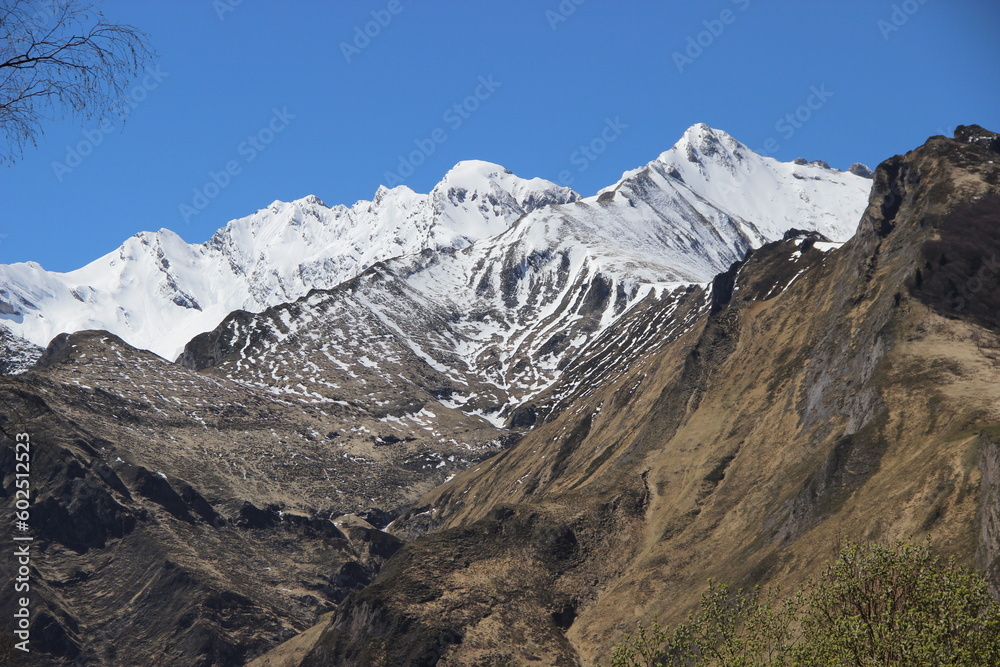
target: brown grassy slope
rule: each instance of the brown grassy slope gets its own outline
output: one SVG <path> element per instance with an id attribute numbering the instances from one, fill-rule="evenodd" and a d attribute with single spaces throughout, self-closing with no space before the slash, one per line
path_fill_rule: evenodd
<path id="1" fill-rule="evenodd" d="M 582 401 L 537 428 L 513 449 L 461 475 L 424 498 L 423 507 L 443 529 L 405 546 L 370 587 L 347 600 L 304 664 L 500 664 L 594 664 L 639 619 L 675 620 L 695 602 L 710 576 L 726 583 L 793 585 L 835 555 L 843 535 L 876 541 L 931 535 L 939 548 L 997 574 L 998 523 L 990 506 L 980 512 L 981 498 L 1000 496 L 996 446 L 990 436 L 1000 431 L 1000 393 L 997 332 L 940 306 L 941 290 L 926 291 L 918 270 L 927 271 L 925 246 L 952 234 L 966 207 L 1000 188 L 996 148 L 972 141 L 934 137 L 925 146 L 879 166 L 868 210 L 853 241 L 826 255 L 785 242 L 760 250 L 739 271 L 734 294 L 715 293 L 716 312 Z M 995 299 L 996 281 L 970 291 L 967 312 L 976 312 L 975 299 Z M 791 261 L 805 270 L 783 291 Z"/>
<path id="2" fill-rule="evenodd" d="M 346 435 L 333 441 L 320 435 L 345 423 L 231 383 L 217 381 L 132 348 L 107 332 L 84 332 L 58 338 L 45 367 L 21 376 L 0 378 L 0 510 L 10 517 L 15 505 L 15 434 L 27 432 L 32 441 L 30 526 L 32 533 L 32 664 L 171 665 L 239 665 L 315 624 L 319 613 L 330 610 L 354 587 L 366 584 L 399 542 L 369 526 L 350 526 L 328 519 L 338 507 L 316 509 L 334 491 L 324 469 L 341 476 L 342 513 L 379 486 L 374 464 L 352 469 L 341 463 L 341 445 L 354 448 L 356 441 Z M 11 591 L 15 560 L 0 561 L 0 585 Z M 15 596 L 0 596 L 0 614 L 12 619 Z"/>

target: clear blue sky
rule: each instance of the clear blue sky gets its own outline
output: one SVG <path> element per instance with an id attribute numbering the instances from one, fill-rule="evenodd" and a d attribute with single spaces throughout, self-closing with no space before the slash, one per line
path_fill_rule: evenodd
<path id="1" fill-rule="evenodd" d="M 564 16 L 558 0 L 416 2 L 411 0 L 350 1 L 176 0 L 169 2 L 106 0 L 102 5 L 111 20 L 139 25 L 159 52 L 162 82 L 150 78 L 126 124 L 105 135 L 95 122 L 75 120 L 47 124 L 41 142 L 0 177 L 0 263 L 34 260 L 53 270 L 72 270 L 113 249 L 135 232 L 170 227 L 190 242 L 202 242 L 230 219 L 246 215 L 273 202 L 316 194 L 329 204 L 366 200 L 422 139 L 426 157 L 403 182 L 424 193 L 456 162 L 472 158 L 499 162 L 523 177 L 572 178 L 572 188 L 589 195 L 670 147 L 687 126 L 700 121 L 725 130 L 757 150 L 776 145 L 775 157 L 822 159 L 841 169 L 858 160 L 871 165 L 967 122 L 1000 130 L 1000 4 L 993 0 L 839 0 L 835 2 L 563 0 Z M 372 10 L 392 19 L 359 52 L 342 50 L 372 18 Z M 195 201 L 194 188 L 202 189 L 232 161 L 235 173 L 210 201 Z M 628 126 L 604 133 L 615 140 L 592 159 L 575 151 L 601 136 L 609 119 Z M 70 172 L 53 166 L 67 161 L 67 148 L 91 139 L 102 139 Z M 797 111 L 809 119 L 797 127 L 778 121 Z M 477 92 L 486 99 L 471 101 L 461 115 L 452 107 Z M 691 49 L 679 66 L 675 53 L 685 54 L 691 38 L 705 46 Z M 181 204 L 204 209 L 184 217 Z M 261 132 L 258 150 L 246 139 Z M 275 108 L 295 117 L 274 118 Z M 500 85 L 483 87 L 480 77 Z M 816 110 L 798 109 L 810 100 Z M 810 99 L 814 87 L 824 95 Z"/>

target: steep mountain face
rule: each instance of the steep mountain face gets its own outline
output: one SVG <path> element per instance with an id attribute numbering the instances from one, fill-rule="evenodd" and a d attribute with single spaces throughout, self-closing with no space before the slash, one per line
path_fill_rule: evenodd
<path id="1" fill-rule="evenodd" d="M 45 346 L 56 334 L 90 329 L 110 331 L 135 347 L 148 349 L 172 361 L 193 336 L 213 328 L 229 313 L 241 309 L 254 312 L 304 296 L 310 289 L 334 287 L 381 260 L 427 249 L 459 248 L 501 232 L 526 212 L 551 204 L 571 202 L 580 197 L 573 191 L 541 179 L 523 180 L 500 166 L 472 160 L 456 165 L 429 194 L 418 194 L 404 186 L 379 189 L 372 201 L 361 201 L 352 206 L 327 206 L 314 195 L 291 203 L 276 202 L 251 216 L 233 221 L 202 245 L 187 244 L 171 230 L 140 233 L 126 241 L 119 249 L 78 270 L 63 274 L 48 272 L 35 262 L 0 266 L 0 324 L 36 345 Z"/>
<path id="2" fill-rule="evenodd" d="M 299 664 L 591 664 L 608 659 L 610 648 L 636 620 L 675 621 L 694 605 L 709 578 L 737 585 L 794 584 L 834 556 L 844 534 L 865 540 L 932 537 L 936 547 L 984 570 L 996 586 L 1000 583 L 995 507 L 1000 419 L 1000 329 L 995 318 L 1000 268 L 1000 137 L 973 125 L 887 161 L 876 170 L 871 198 L 855 237 L 837 249 L 808 236 L 766 245 L 704 287 L 695 287 L 670 303 L 647 302 L 606 330 L 551 388 L 537 397 L 543 419 L 517 445 L 442 484 L 388 529 L 403 536 L 433 531 L 405 545 L 370 586 L 348 597 L 329 621 L 311 632 L 312 649 Z M 621 354 L 639 345 L 642 354 Z"/>
<path id="3" fill-rule="evenodd" d="M 553 383 L 567 364 L 622 315 L 646 300 L 673 302 L 683 285 L 708 282 L 751 248 L 779 237 L 792 226 L 842 241 L 851 235 L 871 182 L 865 178 L 819 166 L 780 162 L 759 156 L 728 135 L 702 125 L 691 128 L 672 150 L 593 197 L 533 210 L 498 235 L 455 251 L 409 255 L 377 264 L 352 282 L 258 314 L 234 313 L 213 332 L 195 338 L 178 360 L 193 369 L 210 368 L 234 381 L 314 400 L 347 401 L 383 418 L 403 418 L 411 405 L 414 413 L 430 400 L 438 401 L 432 411 L 456 410 L 504 424 L 517 408 Z M 531 409 L 520 411 L 515 427 L 531 425 Z"/>

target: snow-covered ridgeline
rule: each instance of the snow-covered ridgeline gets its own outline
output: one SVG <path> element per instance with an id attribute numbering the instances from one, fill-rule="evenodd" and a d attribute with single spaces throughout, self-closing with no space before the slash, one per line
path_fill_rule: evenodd
<path id="1" fill-rule="evenodd" d="M 408 358 L 454 388 L 478 399 L 472 408 L 498 422 L 504 414 L 550 385 L 569 361 L 641 299 L 659 298 L 684 284 L 708 282 L 751 248 L 781 237 L 789 227 L 816 231 L 840 241 L 851 235 L 866 204 L 870 180 L 816 164 L 782 163 L 757 155 L 722 132 L 696 125 L 670 150 L 645 167 L 626 173 L 616 185 L 576 202 L 532 210 L 503 232 L 455 251 L 397 257 L 351 283 L 350 288 L 300 301 L 294 319 L 282 307 L 251 319 L 233 318 L 222 327 L 229 346 L 231 376 L 286 392 L 295 392 L 297 379 L 282 372 L 321 357 L 332 362 L 329 378 L 318 374 L 309 391 L 335 401 L 337 376 L 366 377 L 369 384 L 400 376 L 399 359 Z M 385 349 L 374 361 L 358 352 L 356 341 L 378 341 Z M 298 340 L 294 350 L 277 340 L 278 334 Z M 448 401 L 466 405 L 459 395 Z"/>
<path id="2" fill-rule="evenodd" d="M 272 206 L 229 224 L 204 244 L 190 245 L 170 230 L 137 234 L 115 251 L 77 271 L 54 274 L 33 263 L 0 266 L 0 325 L 40 346 L 62 331 L 105 328 L 133 345 L 173 359 L 192 337 L 213 328 L 234 310 L 256 311 L 300 298 L 314 288 L 331 288 L 356 276 L 375 263 L 399 256 L 390 265 L 422 302 L 445 304 L 464 333 L 455 351 L 475 367 L 484 356 L 504 360 L 490 367 L 500 384 L 513 381 L 508 370 L 529 354 L 532 371 L 553 366 L 653 289 L 678 283 L 707 282 L 750 248 L 780 237 L 790 227 L 817 231 L 839 242 L 851 236 L 867 201 L 870 179 L 817 164 L 783 163 L 758 155 L 725 133 L 696 124 L 674 146 L 646 166 L 626 173 L 618 183 L 587 199 L 542 179 L 523 180 L 498 165 L 475 161 L 460 163 L 426 196 L 403 186 L 378 190 L 372 201 L 330 208 L 314 196 Z M 555 357 L 543 344 L 567 327 L 577 332 Z M 549 377 L 519 379 L 524 391 L 548 382 Z"/>
<path id="3" fill-rule="evenodd" d="M 523 180 L 498 165 L 477 161 L 458 163 L 429 194 L 418 194 L 403 185 L 390 190 L 381 186 L 372 201 L 361 201 L 352 206 L 327 206 L 313 195 L 290 203 L 276 202 L 250 216 L 229 223 L 204 244 L 190 245 L 170 230 L 140 233 L 127 240 L 120 248 L 78 270 L 66 273 L 49 272 L 34 262 L 0 266 L 0 322 L 16 334 L 42 347 L 58 333 L 92 329 L 109 330 L 133 345 L 173 359 L 194 335 L 212 329 L 229 313 L 240 308 L 252 312 L 301 297 L 314 288 L 329 288 L 352 278 L 376 262 L 427 249 L 460 248 L 503 231 L 518 218 L 536 207 L 573 201 L 580 195 L 542 179 Z"/>

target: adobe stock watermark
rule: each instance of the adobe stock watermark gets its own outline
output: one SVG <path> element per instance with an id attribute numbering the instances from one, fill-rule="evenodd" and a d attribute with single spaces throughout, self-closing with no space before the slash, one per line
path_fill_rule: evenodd
<path id="1" fill-rule="evenodd" d="M 18 432 L 14 437 L 13 465 L 7 473 L 13 490 L 11 519 L 12 543 L 7 553 L 10 558 L 10 588 L 4 593 L 11 596 L 13 645 L 14 650 L 23 654 L 31 653 L 32 629 L 34 537 L 32 533 L 32 510 L 37 495 L 33 465 L 36 460 L 37 441 L 27 432 Z M 85 506 L 99 494 L 108 492 L 108 487 L 120 489 L 122 483 L 111 467 L 101 461 L 90 465 L 89 473 L 82 475 L 71 485 L 66 486 L 60 494 L 51 496 L 62 507 L 69 508 L 74 504 Z M 228 529 L 229 520 L 214 512 L 210 517 L 203 517 L 209 525 L 218 530 Z"/>
<path id="2" fill-rule="evenodd" d="M 778 135 L 767 138 L 763 143 L 761 149 L 755 152 L 767 157 L 772 157 L 781 150 L 782 144 L 778 137 L 786 141 L 791 140 L 815 115 L 834 96 L 834 92 L 829 90 L 825 84 L 811 86 L 808 94 L 803 103 L 792 111 L 778 118 L 774 124 L 774 128 Z M 750 177 L 756 173 L 758 163 L 751 162 L 750 170 L 730 172 L 731 178 L 721 180 L 719 184 L 720 188 L 731 192 L 740 190 L 745 187 Z"/>
<path id="3" fill-rule="evenodd" d="M 243 2 L 243 0 L 213 0 L 212 5 L 220 22 L 224 21 L 226 19 L 227 15 L 235 11 Z"/>
<path id="4" fill-rule="evenodd" d="M 578 7 L 584 4 L 587 0 L 561 0 L 555 10 L 551 9 L 546 10 L 545 17 L 553 31 L 557 30 L 560 24 L 565 22 L 577 11 Z"/>
<path id="5" fill-rule="evenodd" d="M 888 41 L 893 33 L 898 32 L 921 8 L 929 0 L 905 0 L 902 2 L 891 6 L 891 12 L 888 18 L 879 19 L 876 24 L 882 36 L 884 41 Z"/>
<path id="6" fill-rule="evenodd" d="M 30 10 L 36 20 L 40 20 L 43 25 L 55 18 L 59 10 L 56 0 L 37 0 L 31 4 Z"/>
<path id="7" fill-rule="evenodd" d="M 621 121 L 620 116 L 613 119 L 606 117 L 604 126 L 598 134 L 590 141 L 582 145 L 570 155 L 570 164 L 576 167 L 575 174 L 583 174 L 601 155 L 605 153 L 610 145 L 617 141 L 629 126 Z M 573 171 L 568 169 L 560 172 L 558 176 L 558 183 L 563 186 L 570 186 L 576 178 Z"/>
<path id="8" fill-rule="evenodd" d="M 939 126 L 936 130 L 938 135 L 944 136 L 949 138 L 953 138 L 957 129 L 957 125 L 951 125 L 946 127 Z"/>
<path id="9" fill-rule="evenodd" d="M 202 186 L 194 188 L 191 201 L 179 204 L 179 212 L 185 223 L 189 223 L 191 218 L 200 214 L 229 186 L 234 178 L 243 172 L 244 166 L 253 162 L 270 145 L 274 142 L 277 136 L 284 131 L 295 117 L 286 107 L 282 109 L 274 108 L 268 122 L 255 133 L 248 136 L 236 146 L 237 157 L 227 161 L 219 171 L 209 171 L 207 180 Z"/>
<path id="10" fill-rule="evenodd" d="M 382 31 L 390 25 L 394 17 L 400 14 L 404 8 L 400 0 L 389 0 L 384 9 L 370 11 L 372 20 L 361 25 L 355 26 L 351 42 L 343 41 L 339 45 L 346 62 L 349 64 L 378 37 L 382 34 Z"/>
<path id="11" fill-rule="evenodd" d="M 814 114 L 825 106 L 834 93 L 828 90 L 824 83 L 819 86 L 813 85 L 810 89 L 810 94 L 803 103 L 792 112 L 786 114 L 775 123 L 775 130 L 780 133 L 785 140 L 789 140 L 813 118 Z M 777 152 L 779 146 L 770 151 L 771 153 Z M 765 142 L 765 151 L 768 148 Z"/>
<path id="12" fill-rule="evenodd" d="M 14 596 L 13 631 L 17 640 L 14 644 L 15 649 L 24 653 L 30 653 L 31 605 L 31 545 L 33 538 L 30 533 L 30 513 L 32 501 L 31 478 L 32 443 L 29 433 L 22 432 L 15 435 L 14 490 L 15 488 L 13 522 L 14 534 L 13 590 Z"/>
<path id="13" fill-rule="evenodd" d="M 683 73 L 686 67 L 692 64 L 706 52 L 725 31 L 726 27 L 736 22 L 738 16 L 737 12 L 728 8 L 721 11 L 716 18 L 704 20 L 702 23 L 705 29 L 694 35 L 687 36 L 687 44 L 683 51 L 673 51 L 672 58 L 679 73 Z M 731 0 L 740 12 L 746 11 L 751 4 L 751 0 Z"/>
<path id="14" fill-rule="evenodd" d="M 395 171 L 384 172 L 385 185 L 390 188 L 403 184 L 438 148 L 448 140 L 450 131 L 457 131 L 480 107 L 482 103 L 489 99 L 503 83 L 495 81 L 492 74 L 478 77 L 478 84 L 471 94 L 446 109 L 442 115 L 442 120 L 449 128 L 437 127 L 425 137 L 414 141 L 415 149 L 398 156 L 398 164 Z"/>
<path id="15" fill-rule="evenodd" d="M 967 303 L 973 299 L 975 295 L 984 289 L 987 284 L 995 285 L 1000 273 L 1000 258 L 995 254 L 988 259 L 983 257 L 982 264 L 977 272 L 966 280 L 962 286 L 949 292 L 946 296 L 947 301 L 955 311 L 960 312 L 965 309 Z"/>
<path id="16" fill-rule="evenodd" d="M 139 81 L 110 109 L 114 116 L 105 117 L 96 127 L 83 130 L 81 140 L 74 144 L 65 146 L 65 155 L 62 161 L 53 161 L 51 165 L 54 175 L 60 183 L 71 173 L 82 164 L 86 157 L 92 154 L 97 147 L 101 145 L 107 136 L 120 128 L 141 104 L 170 74 L 157 65 L 148 69 Z"/>

